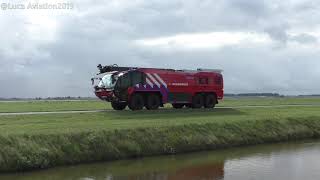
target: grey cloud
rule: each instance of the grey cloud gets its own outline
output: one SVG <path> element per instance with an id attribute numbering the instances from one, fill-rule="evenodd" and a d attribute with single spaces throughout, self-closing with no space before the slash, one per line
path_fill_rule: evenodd
<path id="1" fill-rule="evenodd" d="M 241 44 L 217 49 L 201 49 L 187 50 L 176 48 L 164 50 L 157 47 L 150 47 L 138 46 L 133 42 L 138 39 L 163 37 L 186 33 L 195 33 L 221 31 L 232 31 L 268 33 L 273 40 L 285 44 L 294 41 L 307 44 L 312 43 L 317 43 L 316 38 L 303 33 L 293 37 L 288 35 L 288 30 L 304 27 L 314 29 L 316 21 L 320 16 L 311 9 L 302 7 L 304 3 L 294 6 L 289 6 L 285 3 L 273 1 L 229 0 L 200 0 L 187 1 L 179 0 L 167 1 L 159 0 L 142 1 L 98 1 L 94 3 L 87 1 L 77 1 L 76 5 L 77 9 L 72 13 L 56 17 L 58 25 L 52 41 L 35 40 L 33 36 L 42 36 L 42 34 L 27 33 L 30 26 L 21 15 L 10 12 L 13 16 L 11 21 L 9 15 L 1 19 L 1 33 L 7 35 L 0 38 L 0 96 L 10 97 L 63 96 L 93 96 L 89 78 L 96 72 L 97 63 L 108 64 L 116 63 L 127 66 L 141 66 L 171 68 L 195 68 L 200 67 L 224 69 L 226 92 L 277 92 L 290 94 L 313 93 L 320 91 L 320 87 L 314 82 L 320 78 L 319 50 L 314 48 L 306 49 L 295 49 L 290 46 L 277 49 L 273 49 L 274 44 L 258 45 Z M 310 14 L 316 15 L 310 20 Z M 299 12 L 295 12 L 300 5 Z"/>
<path id="2" fill-rule="evenodd" d="M 298 42 L 303 44 L 314 43 L 318 42 L 318 39 L 314 36 L 307 34 L 300 34 L 298 35 L 292 36 L 291 35 L 290 40 Z"/>
<path id="3" fill-rule="evenodd" d="M 269 35 L 271 38 L 275 40 L 280 42 L 285 43 L 287 42 L 288 38 L 287 31 L 286 33 L 287 27 L 285 25 L 281 25 L 279 26 L 272 26 L 265 29 L 265 30 Z"/>
<path id="4" fill-rule="evenodd" d="M 263 17 L 267 15 L 268 16 L 271 10 L 270 9 L 269 4 L 268 4 L 263 0 L 259 1 L 241 0 L 230 0 L 224 2 L 228 5 L 225 6 L 228 6 L 235 10 L 238 10 L 242 13 L 246 14 L 250 17 Z"/>

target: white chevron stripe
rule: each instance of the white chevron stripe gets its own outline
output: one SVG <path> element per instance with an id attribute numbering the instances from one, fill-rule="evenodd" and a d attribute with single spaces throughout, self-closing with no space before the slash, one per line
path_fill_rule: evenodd
<path id="1" fill-rule="evenodd" d="M 154 86 L 152 82 L 151 84 L 151 82 L 148 78 L 147 76 L 146 80 L 147 84 L 151 86 L 152 88 Z"/>
<path id="2" fill-rule="evenodd" d="M 163 80 L 158 74 L 155 73 L 153 74 L 158 81 L 161 81 L 159 82 L 167 88 L 167 85 Z"/>
<path id="3" fill-rule="evenodd" d="M 147 73 L 146 72 L 147 75 L 151 80 L 153 82 L 160 88 L 160 84 L 159 83 L 151 74 Z"/>

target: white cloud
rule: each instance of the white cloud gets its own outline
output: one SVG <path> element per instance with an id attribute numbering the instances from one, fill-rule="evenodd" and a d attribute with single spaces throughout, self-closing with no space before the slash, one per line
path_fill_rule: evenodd
<path id="1" fill-rule="evenodd" d="M 208 48 L 219 48 L 227 46 L 245 44 L 267 44 L 272 42 L 272 41 L 267 34 L 256 33 L 242 32 L 212 32 L 210 33 L 202 33 L 184 34 L 180 34 L 172 36 L 166 37 L 154 38 L 138 40 L 134 41 L 139 45 L 146 46 L 151 46 L 167 48 L 183 48 L 194 49 L 201 48 L 199 49 Z"/>

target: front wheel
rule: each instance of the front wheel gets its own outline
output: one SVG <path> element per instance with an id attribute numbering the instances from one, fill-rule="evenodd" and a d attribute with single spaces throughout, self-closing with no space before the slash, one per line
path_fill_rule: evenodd
<path id="1" fill-rule="evenodd" d="M 127 104 L 128 103 L 122 102 L 111 102 L 111 105 L 114 110 L 124 110 L 126 108 Z"/>

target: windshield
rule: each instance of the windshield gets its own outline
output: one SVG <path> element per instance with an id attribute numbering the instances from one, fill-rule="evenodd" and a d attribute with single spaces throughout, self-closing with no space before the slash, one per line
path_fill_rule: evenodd
<path id="1" fill-rule="evenodd" d="M 104 76 L 101 80 L 98 85 L 98 87 L 103 88 L 111 89 L 114 88 L 114 87 L 116 83 L 116 79 L 115 79 L 113 74 L 108 74 Z"/>

